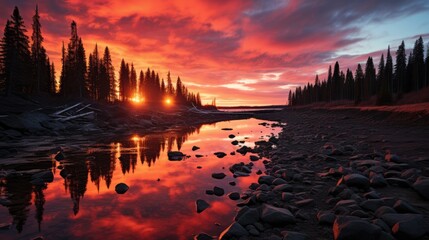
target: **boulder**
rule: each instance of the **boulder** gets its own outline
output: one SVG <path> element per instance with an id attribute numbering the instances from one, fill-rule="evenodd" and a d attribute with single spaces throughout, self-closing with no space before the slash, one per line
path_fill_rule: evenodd
<path id="1" fill-rule="evenodd" d="M 258 156 L 254 155 L 250 155 L 250 160 L 253 161 L 258 161 L 260 158 Z"/>
<path id="2" fill-rule="evenodd" d="M 360 174 L 352 173 L 354 174 L 349 174 L 340 179 L 337 185 L 344 183 L 348 186 L 351 187 L 363 188 L 364 189 L 368 188 L 370 185 L 369 179 L 366 177 Z"/>
<path id="3" fill-rule="evenodd" d="M 370 223 L 356 218 L 345 217 L 339 216 L 341 217 L 337 217 L 333 225 L 334 240 L 358 240 L 362 239 L 369 240 L 378 240 L 381 233 L 381 228 L 376 225 Z"/>
<path id="4" fill-rule="evenodd" d="M 234 222 L 220 234 L 219 239 L 220 240 L 225 240 L 238 239 L 241 237 L 245 236 L 249 236 L 249 232 L 241 225 L 237 222 Z"/>
<path id="5" fill-rule="evenodd" d="M 201 233 L 197 235 L 194 238 L 194 240 L 212 240 L 216 239 L 216 238 L 205 233 Z"/>
<path id="6" fill-rule="evenodd" d="M 248 208 L 246 209 L 243 208 L 244 211 L 242 212 L 240 211 L 235 218 L 235 219 L 240 225 L 245 226 L 258 222 L 260 218 L 260 214 L 257 208 L 250 208 L 246 207 Z"/>
<path id="7" fill-rule="evenodd" d="M 414 190 L 418 192 L 423 198 L 429 200 L 429 179 L 418 179 L 413 185 Z"/>
<path id="8" fill-rule="evenodd" d="M 201 148 L 197 146 L 193 146 L 192 149 L 192 151 L 195 151 L 200 149 Z"/>
<path id="9" fill-rule="evenodd" d="M 197 213 L 201 213 L 202 212 L 206 209 L 210 207 L 210 206 L 205 200 L 199 199 L 196 202 L 196 207 Z"/>
<path id="10" fill-rule="evenodd" d="M 232 141 L 231 144 L 235 146 L 236 145 L 238 145 L 240 143 L 236 140 Z"/>
<path id="11" fill-rule="evenodd" d="M 261 220 L 264 222 L 274 225 L 287 225 L 285 224 L 295 223 L 295 218 L 294 216 L 288 209 L 275 207 L 271 205 L 265 204 L 263 204 L 262 207 Z"/>
<path id="12" fill-rule="evenodd" d="M 240 199 L 240 194 L 237 192 L 232 192 L 228 194 L 228 197 L 232 200 L 236 200 Z"/>
<path id="13" fill-rule="evenodd" d="M 236 137 L 235 136 L 234 134 L 230 134 L 228 137 L 232 139 Z"/>
<path id="14" fill-rule="evenodd" d="M 258 183 L 260 184 L 264 184 L 264 183 L 268 185 L 271 185 L 275 178 L 275 177 L 268 175 L 266 176 L 260 176 L 258 179 Z"/>
<path id="15" fill-rule="evenodd" d="M 127 192 L 129 188 L 128 185 L 127 185 L 124 183 L 120 183 L 116 185 L 115 188 L 116 193 L 121 194 L 123 194 Z"/>
<path id="16" fill-rule="evenodd" d="M 217 187 L 215 186 L 213 189 L 213 191 L 214 195 L 219 196 L 223 196 L 225 192 L 223 188 Z"/>

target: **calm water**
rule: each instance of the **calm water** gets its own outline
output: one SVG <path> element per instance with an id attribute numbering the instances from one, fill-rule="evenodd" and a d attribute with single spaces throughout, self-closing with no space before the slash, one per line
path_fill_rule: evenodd
<path id="1" fill-rule="evenodd" d="M 274 111 L 279 111 L 283 109 L 284 108 L 274 107 L 272 108 L 219 108 L 220 111 L 229 112 L 246 112 L 263 111 L 269 111 L 267 110 Z"/>
<path id="2" fill-rule="evenodd" d="M 65 139 L 52 142 L 41 142 L 36 139 L 26 147 L 22 157 L 15 159 L 19 164 L 7 164 L 12 159 L 0 159 L 0 228 L 0 239 L 29 239 L 39 236 L 49 239 L 192 239 L 193 235 L 203 232 L 213 235 L 217 235 L 230 224 L 236 212 L 235 201 L 230 200 L 226 194 L 233 191 L 243 192 L 259 177 L 254 173 L 259 169 L 264 170 L 262 160 L 256 162 L 250 177 L 233 178 L 228 169 L 232 164 L 242 161 L 250 162 L 248 153 L 245 157 L 239 154 L 234 156 L 228 154 L 240 148 L 231 144 L 232 140 L 245 140 L 245 145 L 253 147 L 255 141 L 269 138 L 272 134 L 277 135 L 280 129 L 257 125 L 263 121 L 253 119 L 217 123 L 213 125 L 204 125 L 198 128 L 182 129 L 143 136 L 137 135 L 110 139 L 106 137 L 102 142 L 93 143 L 80 139 L 75 140 Z M 30 176 L 41 169 L 48 169 L 54 171 L 54 181 L 42 187 L 32 186 Z M 46 149 L 59 146 L 65 150 L 66 158 L 60 162 L 46 156 Z M 191 156 L 183 161 L 169 161 L 166 154 L 170 150 L 179 150 Z M 200 214 L 196 213 L 195 200 L 205 199 L 212 206 Z M 225 188 L 225 195 L 221 197 L 206 195 L 205 191 L 216 186 Z M 130 188 L 125 194 L 119 195 L 114 192 L 115 185 L 122 182 L 127 184 Z M 211 178 L 212 172 L 224 172 L 228 176 L 222 180 Z M 220 159 L 212 154 L 218 151 L 222 151 L 229 155 Z M 18 170 L 16 174 L 5 174 L 12 169 Z M 228 134 L 236 134 L 236 139 L 229 139 Z M 192 151 L 192 146 L 199 146 L 200 150 Z M 229 181 L 236 181 L 236 186 L 229 185 Z M 194 157 L 197 153 L 205 156 L 200 158 Z M 233 131 L 220 130 L 228 127 Z"/>

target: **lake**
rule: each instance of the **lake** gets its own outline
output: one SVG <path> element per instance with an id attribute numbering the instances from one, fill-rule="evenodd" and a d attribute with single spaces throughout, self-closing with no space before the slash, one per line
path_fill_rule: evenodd
<path id="1" fill-rule="evenodd" d="M 250 162 L 249 155 L 231 154 L 244 145 L 254 148 L 254 142 L 262 139 L 267 140 L 273 135 L 277 136 L 282 128 L 269 126 L 272 122 L 265 121 L 267 125 L 256 119 L 249 119 L 221 122 L 189 128 L 185 127 L 144 135 L 116 136 L 100 137 L 99 141 L 90 141 L 82 137 L 61 137 L 45 140 L 35 138 L 11 142 L 10 146 L 23 147 L 13 159 L 0 159 L 0 239 L 30 239 L 40 236 L 50 239 L 189 239 L 201 232 L 218 236 L 231 222 L 237 211 L 236 203 L 226 195 L 231 192 L 245 193 L 251 183 L 257 182 L 257 170 L 264 171 L 263 160 L 255 161 L 251 176 L 234 178 L 228 169 L 231 165 L 242 161 L 246 163 Z M 52 171 L 54 175 L 53 181 L 42 185 L 34 183 L 32 176 L 42 170 Z M 167 155 L 167 151 L 180 151 L 189 156 L 181 161 L 169 161 Z M 195 203 L 198 198 L 209 202 L 210 207 L 201 213 L 197 213 Z M 216 186 L 225 189 L 225 196 L 206 195 L 206 190 L 212 190 Z M 129 190 L 123 195 L 115 193 L 115 187 L 119 182 L 129 185 Z M 60 146 L 64 153 L 64 159 L 58 161 L 53 158 Z M 223 179 L 215 179 L 210 175 L 222 172 L 228 175 Z M 218 158 L 213 154 L 220 151 L 228 154 L 223 158 Z M 232 140 L 245 141 L 237 145 L 231 145 Z M 192 147 L 197 145 L 200 149 L 193 151 Z M 222 128 L 234 128 L 228 132 Z M 230 138 L 229 134 L 234 134 L 235 138 Z M 237 183 L 233 187 L 230 182 Z"/>

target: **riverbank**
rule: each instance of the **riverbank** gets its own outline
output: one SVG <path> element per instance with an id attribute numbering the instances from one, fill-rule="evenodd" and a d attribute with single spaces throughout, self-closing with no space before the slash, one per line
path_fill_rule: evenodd
<path id="1" fill-rule="evenodd" d="M 232 225 L 222 233 L 221 239 L 233 238 L 242 239 L 428 239 L 429 207 L 429 166 L 428 147 L 429 137 L 428 116 L 419 112 L 405 112 L 383 111 L 379 109 L 322 109 L 292 108 L 281 112 L 257 115 L 261 119 L 280 121 L 287 124 L 280 135 L 277 148 L 269 149 L 270 160 L 265 163 L 267 176 L 260 177 L 257 183 L 252 184 L 248 193 L 243 195 L 244 200 L 239 205 L 244 206 L 239 211 Z"/>

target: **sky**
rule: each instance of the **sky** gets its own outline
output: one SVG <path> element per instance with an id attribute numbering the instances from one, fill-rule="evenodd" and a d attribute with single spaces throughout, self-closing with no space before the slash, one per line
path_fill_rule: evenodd
<path id="1" fill-rule="evenodd" d="M 192 92 L 200 92 L 204 104 L 215 98 L 218 106 L 287 104 L 288 91 L 312 81 L 318 73 L 323 80 L 326 76 L 328 67 L 338 61 L 343 72 L 348 68 L 354 71 L 358 63 L 365 63 L 368 56 L 372 56 L 377 65 L 382 52 L 386 55 L 387 47 L 391 47 L 393 56 L 402 40 L 409 51 L 417 38 L 422 35 L 426 48 L 429 38 L 429 0 L 368 0 L 350 1 L 338 0 L 322 1 L 300 0 L 191 0 L 181 1 L 165 0 L 161 1 L 73 0 L 0 0 L 0 26 L 2 31 L 14 7 L 18 6 L 30 37 L 34 8 L 38 3 L 45 48 L 50 58 L 55 64 L 58 79 L 60 74 L 62 41 L 68 43 L 70 36 L 70 24 L 73 19 L 77 22 L 78 32 L 83 41 L 87 55 L 92 52 L 96 43 L 101 50 L 107 45 L 111 53 L 115 69 L 119 69 L 121 59 L 133 64 L 137 70 L 153 69 L 165 78 L 169 70 L 174 80 L 179 76 Z"/>

